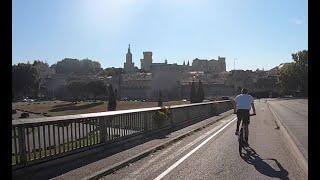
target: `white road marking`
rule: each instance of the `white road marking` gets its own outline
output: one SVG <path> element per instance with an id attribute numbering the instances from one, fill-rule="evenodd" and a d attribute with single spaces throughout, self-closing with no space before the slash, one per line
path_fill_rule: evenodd
<path id="1" fill-rule="evenodd" d="M 181 143 L 181 141 L 180 141 L 176 143 L 172 146 L 164 151 L 157 155 L 152 159 L 146 163 L 144 163 L 144 165 L 137 170 L 135 171 L 127 177 L 125 179 L 131 180 L 135 179 L 139 179 L 138 177 L 141 173 L 141 172 L 150 167 L 153 162 L 157 161 L 156 167 L 152 167 L 152 170 L 155 171 L 165 166 L 165 163 L 186 151 L 195 144 L 201 141 L 219 129 L 227 123 L 225 122 L 230 122 L 230 121 L 235 118 L 233 116 L 232 118 L 221 120 L 222 124 L 220 124 L 207 132 L 203 134 L 195 140 L 191 142 L 185 146 L 181 148 L 178 148 L 178 150 L 168 156 L 167 155 L 164 159 L 162 156 L 166 154 L 169 150 L 175 147 Z M 159 161 L 157 160 L 161 158 L 161 160 Z"/>
<path id="2" fill-rule="evenodd" d="M 141 172 L 142 172 L 149 167 L 152 163 L 158 161 L 161 157 L 162 159 L 164 155 L 172 149 L 177 147 L 180 143 L 181 145 L 181 141 L 180 141 L 176 143 L 172 146 L 168 148 L 167 148 L 158 155 L 152 159 L 148 161 L 149 162 L 143 164 L 140 168 L 135 171 L 127 177 L 124 179 L 128 180 L 137 179 L 137 176 L 141 174 Z"/>
<path id="3" fill-rule="evenodd" d="M 161 179 L 175 168 L 191 155 L 195 152 L 210 140 L 218 134 L 228 126 L 235 120 L 237 119 L 235 118 L 233 119 L 228 123 L 212 135 L 191 151 L 175 163 L 172 165 L 166 170 L 153 180 L 159 180 Z"/>

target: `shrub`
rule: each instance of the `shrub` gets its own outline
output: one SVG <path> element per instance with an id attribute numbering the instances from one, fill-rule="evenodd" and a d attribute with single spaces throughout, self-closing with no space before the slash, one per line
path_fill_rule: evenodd
<path id="1" fill-rule="evenodd" d="M 213 115 L 218 115 L 219 114 L 218 109 L 218 103 L 213 103 L 212 106 L 212 111 Z"/>
<path id="2" fill-rule="evenodd" d="M 154 117 L 155 122 L 159 128 L 160 127 L 161 127 L 164 122 L 165 121 L 169 119 L 170 113 L 170 107 L 162 107 L 160 110 L 156 111 Z"/>

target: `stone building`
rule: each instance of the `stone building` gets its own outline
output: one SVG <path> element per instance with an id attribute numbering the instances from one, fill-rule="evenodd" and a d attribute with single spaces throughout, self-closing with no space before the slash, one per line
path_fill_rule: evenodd
<path id="1" fill-rule="evenodd" d="M 151 85 L 152 77 L 151 73 L 136 73 L 134 74 L 124 74 L 122 75 L 120 87 L 118 86 L 121 92 L 121 99 L 150 99 L 152 96 L 152 90 Z"/>
<path id="2" fill-rule="evenodd" d="M 152 63 L 150 67 L 150 72 L 180 72 L 184 72 L 189 70 L 188 66 L 184 65 L 179 65 L 175 63 L 173 64 L 168 64 L 167 61 L 166 59 L 164 63 Z"/>
<path id="3" fill-rule="evenodd" d="M 192 69 L 196 71 L 204 71 L 205 73 L 212 72 L 218 73 L 221 72 L 226 71 L 226 67 L 225 58 L 220 56 L 219 55 L 218 60 L 211 59 L 213 60 L 199 59 L 197 58 L 193 60 L 192 65 Z"/>

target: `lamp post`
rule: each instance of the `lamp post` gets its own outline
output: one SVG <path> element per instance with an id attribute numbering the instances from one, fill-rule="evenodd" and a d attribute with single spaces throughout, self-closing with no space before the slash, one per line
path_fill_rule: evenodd
<path id="1" fill-rule="evenodd" d="M 234 93 L 236 96 L 236 77 L 235 64 L 235 60 L 238 58 L 235 58 L 234 61 Z"/>

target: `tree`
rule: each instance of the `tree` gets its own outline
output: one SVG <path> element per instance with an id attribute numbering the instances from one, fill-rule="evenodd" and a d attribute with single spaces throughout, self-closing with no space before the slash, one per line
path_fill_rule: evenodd
<path id="1" fill-rule="evenodd" d="M 111 83 L 108 87 L 108 96 L 109 94 L 108 101 L 108 111 L 112 111 L 116 110 L 116 100 L 112 85 Z"/>
<path id="2" fill-rule="evenodd" d="M 68 83 L 67 87 L 69 91 L 71 94 L 73 101 L 76 102 L 79 100 L 80 100 L 81 95 L 83 95 L 86 85 L 86 83 L 82 81 L 72 81 Z"/>
<path id="3" fill-rule="evenodd" d="M 300 51 L 294 54 L 292 54 L 292 57 L 297 67 L 296 67 L 298 83 L 298 91 L 300 91 L 303 95 L 308 96 L 308 51 L 306 50 L 302 50 L 304 51 Z"/>
<path id="4" fill-rule="evenodd" d="M 102 69 L 100 63 L 98 62 L 87 59 L 80 60 L 76 59 L 66 58 L 61 61 L 56 62 L 58 63 L 54 66 L 56 72 L 62 74 L 70 74 L 72 73 L 78 75 L 99 74 L 98 73 L 103 70 Z"/>
<path id="5" fill-rule="evenodd" d="M 101 80 L 96 80 L 92 81 L 91 80 L 88 84 L 87 82 L 87 93 L 92 94 L 93 94 L 95 100 L 98 95 L 103 95 L 105 92 L 105 86 L 103 81 Z"/>
<path id="6" fill-rule="evenodd" d="M 191 85 L 190 98 L 190 102 L 192 103 L 196 103 L 197 99 L 196 98 L 196 89 L 194 81 L 194 79 Z"/>
<path id="7" fill-rule="evenodd" d="M 20 63 L 17 65 L 13 65 L 12 68 L 12 90 L 15 97 L 16 98 L 29 96 L 27 97 L 33 96 L 33 98 L 36 94 L 36 91 L 39 86 L 39 73 L 35 67 L 29 63 L 25 64 L 26 63 Z"/>
<path id="8" fill-rule="evenodd" d="M 200 79 L 199 80 L 199 85 L 197 93 L 197 102 L 203 102 L 204 98 L 204 91 L 202 83 Z"/>
<path id="9" fill-rule="evenodd" d="M 118 92 L 116 88 L 114 91 L 114 92 L 116 100 L 120 99 L 118 97 Z"/>
<path id="10" fill-rule="evenodd" d="M 38 80 L 37 84 L 38 86 L 36 90 L 38 96 L 39 92 L 41 96 L 46 94 L 47 89 L 46 85 L 46 81 L 49 76 L 50 76 L 52 72 L 48 64 L 38 60 L 36 60 L 35 62 L 34 60 L 33 66 L 35 67 L 38 72 Z"/>
<path id="11" fill-rule="evenodd" d="M 163 103 L 162 98 L 162 94 L 160 89 L 159 91 L 158 102 L 158 106 L 161 107 L 162 107 Z"/>
<path id="12" fill-rule="evenodd" d="M 110 67 L 112 68 L 107 68 L 102 71 L 101 74 L 101 75 L 110 76 L 114 76 L 119 75 L 124 73 L 124 72 L 123 68 L 118 68 Z"/>
<path id="13" fill-rule="evenodd" d="M 79 70 L 75 72 L 77 72 L 77 74 L 95 74 L 99 73 L 102 69 L 100 63 L 98 62 L 87 59 L 84 59 L 79 61 Z"/>
<path id="14" fill-rule="evenodd" d="M 282 95 L 283 94 L 288 94 L 293 95 L 297 92 L 301 92 L 303 95 L 308 96 L 308 52 L 307 50 L 303 50 L 296 53 L 292 54 L 293 62 L 287 66 L 282 68 L 280 71 L 280 74 L 278 79 L 278 83 L 280 86 Z"/>
<path id="15" fill-rule="evenodd" d="M 61 61 L 58 61 L 55 66 L 55 69 L 56 73 L 61 74 L 65 74 L 76 73 L 80 66 L 79 60 L 77 59 L 66 58 Z"/>

